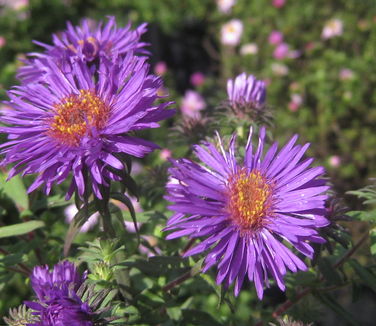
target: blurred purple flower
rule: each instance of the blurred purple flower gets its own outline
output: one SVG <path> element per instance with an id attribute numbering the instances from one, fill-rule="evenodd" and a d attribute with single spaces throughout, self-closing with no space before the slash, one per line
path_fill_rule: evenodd
<path id="1" fill-rule="evenodd" d="M 181 106 L 181 110 L 183 115 L 184 116 L 192 118 L 198 118 L 201 116 L 200 113 L 201 110 L 205 109 L 206 105 L 206 104 L 203 98 L 200 94 L 195 91 L 191 90 L 187 90 L 182 100 Z"/>
<path id="2" fill-rule="evenodd" d="M 297 139 L 296 135 L 277 153 L 278 146 L 275 142 L 263 157 L 263 151 L 266 133 L 265 128 L 261 128 L 257 150 L 253 151 L 251 130 L 245 150 L 244 162 L 239 163 L 235 155 L 235 135 L 231 138 L 228 152 L 224 149 L 221 138 L 218 136 L 219 151 L 214 144 L 205 142 L 200 146 L 194 146 L 194 151 L 201 164 L 185 159 L 175 160 L 169 171 L 172 178 L 178 179 L 178 183 L 168 183 L 166 199 L 173 203 L 169 208 L 176 212 L 169 220 L 165 229 L 175 231 L 168 235 L 166 239 L 173 239 L 185 236 L 192 238 L 204 238 L 200 243 L 186 252 L 185 257 L 206 252 L 203 270 L 205 272 L 214 265 L 218 267 L 217 284 L 224 283 L 226 289 L 235 281 L 235 296 L 239 294 L 246 275 L 255 285 L 258 297 L 263 298 L 264 285 L 269 286 L 268 275 L 272 276 L 281 290 L 285 290 L 284 276 L 289 268 L 292 272 L 308 269 L 303 261 L 292 252 L 293 248 L 303 255 L 312 259 L 315 252 L 309 242 L 324 243 L 324 239 L 318 235 L 317 229 L 327 225 L 325 202 L 327 196 L 322 194 L 329 189 L 324 180 L 318 178 L 324 174 L 323 166 L 308 168 L 314 159 L 302 159 L 309 144 L 293 146 Z"/>
<path id="3" fill-rule="evenodd" d="M 230 46 L 235 46 L 239 44 L 243 31 L 243 24 L 241 20 L 237 19 L 232 19 L 232 20 L 222 26 L 221 31 L 221 40 L 222 44 Z"/>
<path id="4" fill-rule="evenodd" d="M 192 74 L 190 78 L 190 81 L 193 86 L 198 87 L 204 84 L 205 82 L 205 75 L 201 72 L 196 72 Z"/>
<path id="5" fill-rule="evenodd" d="M 278 44 L 273 53 L 273 56 L 275 59 L 282 60 L 288 57 L 290 52 L 289 45 L 285 43 L 282 43 Z"/>
<path id="6" fill-rule="evenodd" d="M 351 69 L 345 68 L 344 68 L 340 70 L 339 77 L 342 81 L 349 80 L 353 79 L 354 77 L 354 73 Z"/>
<path id="7" fill-rule="evenodd" d="M 80 231 L 81 233 L 85 233 L 92 229 L 97 223 L 98 221 L 99 215 L 98 211 L 90 216 L 84 224 L 80 227 Z M 70 224 L 77 213 L 78 211 L 75 205 L 71 204 L 72 205 L 67 206 L 64 211 L 65 215 L 65 219 L 66 223 Z"/>
<path id="8" fill-rule="evenodd" d="M 157 144 L 128 135 L 132 131 L 158 127 L 158 121 L 168 118 L 174 114 L 174 110 L 165 110 L 170 103 L 153 104 L 159 98 L 156 93 L 162 84 L 161 79 L 148 74 L 149 66 L 145 63 L 146 57 L 135 57 L 130 51 L 125 58 L 113 62 L 101 57 L 99 71 L 94 72 L 84 63 L 78 60 L 71 65 L 69 74 L 62 71 L 53 60 L 46 60 L 45 84 L 37 83 L 16 87 L 8 93 L 11 101 L 6 103 L 14 110 L 1 113 L 0 122 L 10 125 L 0 127 L 0 132 L 8 134 L 9 141 L 0 146 L 0 155 L 5 155 L 2 165 L 15 164 L 9 173 L 9 179 L 17 174 L 39 174 L 29 189 L 29 193 L 44 184 L 46 195 L 51 191 L 52 185 L 62 183 L 72 172 L 73 178 L 65 198 L 69 199 L 76 190 L 81 199 L 88 185 L 98 199 L 102 199 L 101 187 L 109 187 L 111 181 L 124 181 L 110 169 L 123 170 L 125 165 L 113 154 L 121 153 L 137 157 L 142 157 L 157 148 Z M 85 182 L 84 173 L 88 173 L 90 183 Z"/>
<path id="9" fill-rule="evenodd" d="M 258 80 L 252 75 L 247 76 L 247 73 L 242 73 L 235 78 L 235 80 L 229 79 L 227 82 L 227 92 L 229 100 L 232 105 L 237 105 L 256 104 L 257 107 L 261 107 L 265 103 L 266 91 L 266 86 L 264 81 Z"/>
<path id="10" fill-rule="evenodd" d="M 283 40 L 283 34 L 279 31 L 277 30 L 273 30 L 270 34 L 268 38 L 268 40 L 269 44 L 276 45 L 280 44 Z"/>
<path id="11" fill-rule="evenodd" d="M 284 6 L 285 4 L 285 0 L 272 0 L 272 5 L 277 8 L 280 8 Z"/>
<path id="12" fill-rule="evenodd" d="M 156 75 L 163 76 L 167 71 L 167 64 L 165 62 L 161 61 L 159 62 L 157 62 L 154 67 L 154 72 Z"/>

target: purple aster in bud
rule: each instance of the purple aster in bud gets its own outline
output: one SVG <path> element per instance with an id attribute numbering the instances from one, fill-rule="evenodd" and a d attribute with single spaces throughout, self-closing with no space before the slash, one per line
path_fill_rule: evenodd
<path id="1" fill-rule="evenodd" d="M 148 52 L 143 48 L 148 44 L 140 41 L 140 36 L 146 32 L 146 23 L 139 26 L 136 30 L 132 30 L 130 24 L 123 28 L 118 28 L 114 17 L 109 17 L 107 24 L 103 25 L 101 21 L 98 25 L 97 23 L 88 19 L 84 19 L 80 26 L 73 26 L 69 21 L 67 24 L 67 30 L 58 35 L 53 34 L 53 45 L 50 45 L 35 41 L 36 44 L 45 48 L 45 52 L 41 54 L 39 53 L 29 53 L 30 59 L 25 61 L 25 65 L 19 69 L 18 78 L 26 83 L 41 78 L 45 72 L 44 63 L 47 58 L 53 58 L 60 66 L 64 60 L 71 58 L 79 58 L 86 62 L 91 63 L 104 56 L 109 59 L 118 56 L 124 56 L 127 52 L 132 51 L 147 54 Z"/>
<path id="2" fill-rule="evenodd" d="M 54 266 L 52 271 L 49 270 L 48 266 L 36 266 L 33 270 L 32 274 L 30 278 L 32 287 L 37 296 L 40 301 L 44 301 L 46 298 L 50 298 L 54 296 L 54 291 L 59 290 L 67 291 L 69 288 L 75 291 L 77 291 L 86 278 L 86 273 L 82 276 L 77 270 L 76 266 L 72 263 L 68 261 L 62 261 Z"/>
<path id="3" fill-rule="evenodd" d="M 156 92 L 162 85 L 161 79 L 149 74 L 149 65 L 145 63 L 146 57 L 135 57 L 131 51 L 125 57 L 110 61 L 104 57 L 100 58 L 98 71 L 94 71 L 82 61 L 76 60 L 62 69 L 52 60 L 46 60 L 45 83 L 33 83 L 16 87 L 8 93 L 10 100 L 7 104 L 13 109 L 3 112 L 0 121 L 8 125 L 0 128 L 0 132 L 8 134 L 9 141 L 0 146 L 0 155 L 5 155 L 2 165 L 15 163 L 9 174 L 9 178 L 19 173 L 25 174 L 39 174 L 28 190 L 30 192 L 44 184 L 46 194 L 50 192 L 52 185 L 61 183 L 72 173 L 73 177 L 67 195 L 68 199 L 76 191 L 82 199 L 86 190 L 91 191 L 102 200 L 103 194 L 100 188 L 108 188 L 111 181 L 124 181 L 124 169 L 123 160 L 125 155 L 142 157 L 159 146 L 153 143 L 130 135 L 128 133 L 147 128 L 155 128 L 159 126 L 157 122 L 173 115 L 175 111 L 165 109 L 172 102 L 153 104 L 159 97 Z"/>
<path id="4" fill-rule="evenodd" d="M 229 79 L 227 83 L 227 88 L 228 98 L 232 106 L 242 106 L 251 104 L 257 107 L 261 107 L 265 104 L 266 90 L 266 86 L 264 81 L 258 80 L 252 75 L 247 76 L 247 73 L 242 73 L 233 80 Z"/>
<path id="5" fill-rule="evenodd" d="M 76 293 L 86 278 L 86 273 L 82 276 L 79 274 L 74 264 L 67 261 L 57 263 L 51 272 L 47 266 L 39 266 L 35 267 L 31 276 L 31 281 L 32 287 L 38 298 L 38 302 L 24 302 L 28 307 L 34 310 L 33 315 L 39 320 L 26 324 L 29 326 L 61 326 L 65 325 L 86 326 L 93 326 L 93 313 L 87 302 L 82 301 Z"/>
<path id="6" fill-rule="evenodd" d="M 302 254 L 312 259 L 314 252 L 310 242 L 324 243 L 324 239 L 318 235 L 317 229 L 328 225 L 328 220 L 324 217 L 326 213 L 324 204 L 327 197 L 324 193 L 328 190 L 325 181 L 319 178 L 325 172 L 322 166 L 310 168 L 313 158 L 301 160 L 309 145 L 295 145 L 298 136 L 293 137 L 278 153 L 278 144 L 274 143 L 263 156 L 266 132 L 262 127 L 259 136 L 258 148 L 254 150 L 252 144 L 252 128 L 245 149 L 245 156 L 242 163 L 238 163 L 235 154 L 235 134 L 231 139 L 228 152 L 225 150 L 219 137 L 219 151 L 212 143 L 205 143 L 201 146 L 195 145 L 194 152 L 203 164 L 198 164 L 187 159 L 176 160 L 170 169 L 171 181 L 167 186 L 168 195 L 166 199 L 174 203 L 168 208 L 177 212 L 169 220 L 165 230 L 174 230 L 166 239 L 172 239 L 184 236 L 203 239 L 200 243 L 186 252 L 185 257 L 206 252 L 203 268 L 203 273 L 216 264 L 218 269 L 217 284 L 223 283 L 226 288 L 235 281 L 234 293 L 238 295 L 246 276 L 254 282 L 258 297 L 262 299 L 264 286 L 269 286 L 269 277 L 273 278 L 280 289 L 285 291 L 284 276 L 288 269 L 294 272 L 307 269 L 305 263 L 293 252 L 293 248 Z"/>

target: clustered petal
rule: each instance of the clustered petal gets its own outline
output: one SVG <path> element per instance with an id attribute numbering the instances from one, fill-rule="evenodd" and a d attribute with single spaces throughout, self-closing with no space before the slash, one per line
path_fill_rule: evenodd
<path id="1" fill-rule="evenodd" d="M 325 172 L 322 167 L 309 167 L 314 159 L 302 159 L 309 145 L 295 145 L 298 136 L 293 137 L 279 152 L 277 143 L 273 144 L 263 156 L 266 131 L 262 128 L 259 134 L 258 146 L 254 152 L 252 144 L 252 128 L 245 150 L 244 161 L 238 164 L 235 152 L 235 135 L 231 139 L 228 151 L 224 149 L 221 139 L 218 135 L 219 151 L 213 143 L 207 142 L 200 146 L 196 145 L 194 151 L 201 164 L 185 159 L 176 160 L 170 169 L 171 179 L 167 186 L 168 195 L 166 199 L 174 203 L 169 208 L 177 212 L 169 219 L 166 229 L 174 231 L 166 237 L 172 239 L 184 236 L 202 239 L 200 243 L 186 252 L 185 257 L 206 252 L 203 270 L 205 272 L 214 265 L 218 265 L 217 283 L 228 287 L 235 282 L 234 293 L 238 295 L 245 278 L 253 281 L 259 298 L 263 297 L 264 286 L 269 286 L 269 277 L 273 277 L 280 290 L 286 289 L 283 278 L 288 269 L 293 272 L 307 268 L 304 262 L 293 252 L 292 247 L 305 256 L 312 258 L 314 251 L 310 242 L 322 243 L 326 241 L 318 235 L 317 228 L 324 227 L 329 223 L 325 217 L 325 203 L 328 187 L 320 177 Z"/>
<path id="2" fill-rule="evenodd" d="M 252 104 L 257 107 L 261 107 L 265 103 L 266 93 L 266 86 L 264 81 L 258 80 L 252 75 L 247 76 L 247 73 L 242 73 L 235 78 L 235 80 L 229 79 L 227 83 L 227 91 L 229 100 L 232 105 L 245 105 Z"/>
<path id="3" fill-rule="evenodd" d="M 82 302 L 81 298 L 77 295 L 77 291 L 86 278 L 86 273 L 81 276 L 73 263 L 67 261 L 63 261 L 54 266 L 51 272 L 47 266 L 36 266 L 30 278 L 32 287 L 39 301 L 29 301 L 25 302 L 28 307 L 34 310 L 33 314 L 39 320 L 28 324 L 28 326 L 61 326 L 65 325 L 84 326 L 93 326 L 93 313 L 87 302 Z"/>

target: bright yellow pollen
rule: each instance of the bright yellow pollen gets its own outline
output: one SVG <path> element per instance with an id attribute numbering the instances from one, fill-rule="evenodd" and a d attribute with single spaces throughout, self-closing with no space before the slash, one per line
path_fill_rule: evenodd
<path id="1" fill-rule="evenodd" d="M 92 128 L 99 130 L 104 127 L 108 119 L 110 109 L 104 102 L 104 101 L 97 96 L 94 91 L 86 90 L 80 90 L 80 95 L 71 95 L 62 99 L 59 103 L 54 105 L 56 114 L 50 122 L 50 127 L 48 134 L 59 141 L 60 143 L 71 146 L 78 146 L 83 136 L 92 134 L 91 133 Z"/>
<path id="2" fill-rule="evenodd" d="M 235 174 L 231 175 L 228 181 L 228 203 L 226 208 L 230 215 L 231 220 L 240 228 L 241 232 L 252 232 L 256 231 L 265 225 L 266 221 L 265 218 L 272 213 L 272 186 L 260 172 L 256 170 L 249 172 L 244 168 Z"/>

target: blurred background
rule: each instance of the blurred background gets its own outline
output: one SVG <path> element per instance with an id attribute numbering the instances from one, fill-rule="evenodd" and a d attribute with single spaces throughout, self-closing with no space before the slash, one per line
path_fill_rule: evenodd
<path id="1" fill-rule="evenodd" d="M 317 158 L 316 162 L 325 166 L 334 188 L 339 195 L 345 197 L 346 205 L 352 209 L 360 209 L 360 204 L 354 196 L 345 195 L 347 191 L 361 188 L 370 183 L 369 178 L 376 176 L 376 61 L 376 0 L 318 0 L 312 1 L 290 0 L 157 0 L 0 0 L 0 100 L 6 100 L 6 91 L 17 82 L 15 74 L 27 52 L 42 51 L 32 40 L 51 44 L 51 35 L 65 29 L 67 20 L 76 25 L 83 19 L 105 20 L 108 15 L 116 16 L 118 25 L 125 26 L 130 20 L 134 27 L 143 22 L 148 22 L 148 31 L 143 38 L 150 46 L 152 71 L 164 78 L 166 89 L 161 91 L 169 94 L 179 111 L 177 120 L 191 112 L 200 112 L 204 118 L 206 112 L 213 112 L 226 97 L 226 81 L 245 71 L 267 82 L 267 103 L 273 118 L 273 137 L 283 144 L 294 132 L 300 135 L 299 143 L 312 142 L 309 155 Z M 165 150 L 147 159 L 150 165 L 163 162 L 171 153 L 168 148 L 170 144 L 166 136 L 170 126 L 166 125 L 162 128 L 151 132 Z M 249 293 L 244 292 L 241 297 L 238 314 L 240 323 L 247 320 L 247 305 Z M 212 119 L 218 119 L 218 125 L 226 125 L 231 133 L 233 117 L 212 114 Z M 351 227 L 354 237 L 362 231 L 363 223 Z M 362 306 L 368 312 L 376 306 L 364 299 Z M 326 321 L 328 325 L 336 321 L 332 315 L 328 315 Z M 174 155 L 185 155 L 184 151 L 176 147 Z M 8 308 L 8 304 L 2 303 L 0 315 Z M 208 305 L 216 312 L 215 302 Z M 20 303 L 18 298 L 9 305 Z M 239 127 L 239 122 L 235 121 L 234 128 Z M 23 292 L 20 285 L 17 291 Z M 202 297 L 203 306 L 206 300 Z"/>

